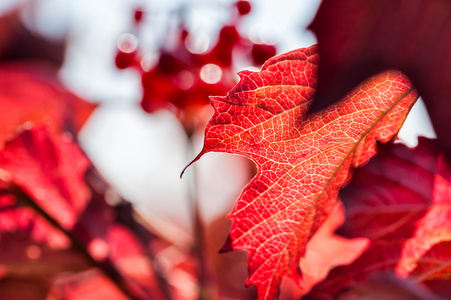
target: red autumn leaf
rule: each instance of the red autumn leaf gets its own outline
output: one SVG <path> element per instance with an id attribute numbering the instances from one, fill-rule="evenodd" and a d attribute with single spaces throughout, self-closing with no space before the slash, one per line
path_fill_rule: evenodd
<path id="1" fill-rule="evenodd" d="M 40 242 L 46 242 L 55 247 L 67 246 L 69 242 L 67 238 L 42 218 L 27 204 L 22 202 L 25 194 L 32 198 L 35 205 L 47 213 L 66 229 L 72 229 L 90 199 L 90 192 L 84 181 L 84 175 L 90 163 L 78 147 L 73 143 L 69 137 L 62 138 L 49 136 L 46 128 L 39 128 L 24 131 L 14 139 L 6 143 L 4 148 L 0 152 L 0 169 L 4 176 L 4 188 L 0 197 L 0 232 L 5 231 L 11 232 L 18 229 L 29 233 L 33 241 Z"/>
<path id="2" fill-rule="evenodd" d="M 134 232 L 122 225 L 115 222 L 105 226 L 107 236 L 103 238 L 96 238 L 89 243 L 87 248 L 91 255 L 104 265 L 103 273 L 94 272 L 90 271 L 82 273 L 78 273 L 72 276 L 66 276 L 62 282 L 58 281 L 53 283 L 57 293 L 63 293 L 65 299 L 70 298 L 78 299 L 77 297 L 84 299 L 103 299 L 110 295 L 115 299 L 127 299 L 132 295 L 137 299 L 166 299 L 156 278 L 156 275 L 154 270 L 155 262 L 147 255 L 145 247 L 141 243 Z M 105 270 L 111 272 L 112 268 L 116 269 L 112 275 L 121 277 L 119 280 L 130 293 L 126 294 L 118 288 L 118 284 L 105 276 Z M 99 282 L 105 282 L 108 283 L 104 286 Z M 105 264 L 106 260 L 111 263 Z M 100 222 L 98 226 L 103 226 Z"/>
<path id="3" fill-rule="evenodd" d="M 7 142 L 0 153 L 0 254 L 4 251 L 12 255 L 3 255 L 0 259 L 0 269 L 5 272 L 8 278 L 22 268 L 33 275 L 33 268 L 43 269 L 53 277 L 46 279 L 48 286 L 58 283 L 59 275 L 69 272 L 77 272 L 92 268 L 100 269 L 103 273 L 103 280 L 108 279 L 116 288 L 107 292 L 115 294 L 117 289 L 124 296 L 136 295 L 139 299 L 164 299 L 153 268 L 156 263 L 147 247 L 156 237 L 133 220 L 132 213 L 124 203 L 115 208 L 107 204 L 105 199 L 108 186 L 91 171 L 87 172 L 90 162 L 68 135 L 52 135 L 44 127 L 26 130 L 13 139 Z M 58 259 L 64 254 L 68 261 L 62 263 Z M 23 243 L 11 242 L 16 239 L 22 240 L 26 237 Z M 98 298 L 104 298 L 99 294 L 95 291 Z"/>
<path id="4" fill-rule="evenodd" d="M 126 300 L 130 299 L 122 294 L 120 290 L 116 287 L 99 272 L 95 270 L 91 270 L 84 272 L 62 278 L 56 283 L 51 292 L 50 295 L 58 299 L 78 300 L 79 299 L 93 300 L 102 299 Z"/>
<path id="5" fill-rule="evenodd" d="M 19 277 L 17 278 L 7 278 L 0 280 L 0 298 L 3 300 L 35 300 L 46 299 L 47 293 L 48 295 L 49 288 L 45 281 L 41 278 L 27 278 Z"/>
<path id="6" fill-rule="evenodd" d="M 332 299 L 355 284 L 364 284 L 371 274 L 379 272 L 391 272 L 402 278 L 409 277 L 418 282 L 426 282 L 433 279 L 442 279 L 451 280 L 450 266 L 451 262 L 451 182 L 450 169 L 439 149 L 436 142 L 421 138 L 417 148 L 413 150 L 401 145 L 381 146 L 376 157 L 367 165 L 355 171 L 352 181 L 340 194 L 346 207 L 347 221 L 339 232 L 348 237 L 365 237 L 371 240 L 369 247 L 353 264 L 334 269 L 325 281 L 317 285 L 310 293 L 307 299 Z"/>
<path id="7" fill-rule="evenodd" d="M 27 122 L 38 124 L 44 123 L 57 131 L 69 131 L 73 133 L 77 133 L 88 118 L 96 105 L 84 101 L 68 91 L 57 81 L 55 69 L 49 65 L 34 62 L 36 63 L 26 63 L 4 64 L 0 66 L 0 104 L 3 113 L 0 122 L 0 150 L 6 138 L 10 137 L 15 135 L 17 127 Z"/>
<path id="8" fill-rule="evenodd" d="M 70 230 L 74 225 L 90 199 L 90 192 L 84 181 L 84 175 L 89 165 L 89 161 L 69 137 L 63 138 L 51 138 L 45 128 L 37 128 L 23 131 L 17 138 L 6 143 L 4 148 L 0 153 L 0 169 L 9 173 L 11 177 L 8 183 L 19 187 L 26 193 L 43 209 L 64 227 Z"/>
<path id="9" fill-rule="evenodd" d="M 238 85 L 224 97 L 211 97 L 215 112 L 206 129 L 204 148 L 195 160 L 211 151 L 241 154 L 251 159 L 258 165 L 258 173 L 239 198 L 230 217 L 233 221 L 230 237 L 230 244 L 223 249 L 246 250 L 248 254 L 250 274 L 247 283 L 257 285 L 259 299 L 271 299 L 277 296 L 279 284 L 284 276 L 290 276 L 298 282 L 302 279 L 297 270 L 300 258 L 304 252 L 306 243 L 315 232 L 333 208 L 338 190 L 349 176 L 349 167 L 364 164 L 375 152 L 375 140 L 387 142 L 397 133 L 410 107 L 417 97 L 408 80 L 397 72 L 383 73 L 366 82 L 344 98 L 342 102 L 326 111 L 307 117 L 306 113 L 316 87 L 317 66 L 319 58 L 316 46 L 305 49 L 296 50 L 268 60 L 259 73 L 245 71 L 239 73 L 241 79 Z"/>
<path id="10" fill-rule="evenodd" d="M 62 249 L 49 247 L 48 245 L 34 241 L 30 237 L 27 233 L 17 231 L 6 233 L 2 232 L 0 240 L 0 264 L 10 271 L 7 273 L 14 275 L 14 277 L 27 276 L 32 277 L 38 275 L 52 276 L 61 272 L 77 272 L 85 270 L 90 267 L 87 261 L 85 260 L 72 249 Z"/>
<path id="11" fill-rule="evenodd" d="M 129 203 L 124 203 L 122 198 L 118 195 L 114 196 L 120 202 L 113 205 L 106 203 L 106 198 L 111 197 L 112 189 L 90 168 L 85 175 L 87 184 L 91 188 L 92 196 L 85 210 L 72 230 L 72 234 L 85 245 L 90 256 L 99 261 L 102 270 L 107 272 L 114 278 L 118 279 L 115 285 L 102 274 L 95 272 L 88 272 L 84 274 L 78 274 L 59 285 L 57 289 L 64 289 L 64 295 L 68 298 L 79 296 L 83 298 L 94 299 L 104 298 L 108 295 L 115 295 L 113 299 L 122 299 L 125 295 L 117 287 L 123 286 L 138 299 L 166 299 L 163 293 L 173 293 L 162 289 L 169 288 L 162 286 L 156 276 L 163 276 L 154 271 L 160 267 L 154 257 L 153 244 L 161 240 L 133 219 L 134 212 Z M 101 286 L 101 282 L 109 281 L 106 286 Z"/>
<path id="12" fill-rule="evenodd" d="M 69 229 L 73 228 L 90 197 L 89 189 L 83 181 L 84 174 L 89 164 L 88 160 L 68 137 L 62 138 L 50 136 L 44 128 L 39 128 L 24 131 L 15 138 L 7 142 L 0 152 L 0 170 L 3 175 L 0 180 L 4 182 L 0 187 L 0 267 L 6 274 L 1 285 L 7 287 L 4 296 L 20 284 L 32 289 L 32 285 L 26 281 L 17 282 L 11 278 L 19 277 L 23 279 L 42 276 L 42 280 L 46 281 L 44 276 L 54 276 L 61 272 L 77 272 L 92 267 L 89 261 L 70 247 L 70 239 L 44 219 L 33 206 L 40 208 L 65 228 Z M 30 205 L 26 199 L 33 199 L 34 205 Z M 47 282 L 43 282 L 42 286 L 49 287 Z"/>
<path id="13" fill-rule="evenodd" d="M 451 48 L 451 2 L 442 0 L 370 0 L 366 1 L 354 0 L 324 0 L 321 5 L 313 22 L 309 27 L 317 36 L 321 60 L 319 67 L 317 99 L 312 107 L 312 111 L 316 111 L 336 102 L 359 83 L 367 78 L 384 70 L 398 69 L 407 75 L 424 100 L 436 132 L 447 156 L 451 158 L 451 141 L 448 137 L 451 130 L 451 62 L 449 55 Z"/>
<path id="14" fill-rule="evenodd" d="M 430 249 L 422 258 L 417 261 L 417 267 L 411 272 L 410 277 L 414 278 L 417 281 L 422 283 L 437 294 L 443 296 L 448 300 L 451 296 L 451 288 L 450 284 L 451 278 L 451 257 L 450 253 L 451 245 L 451 241 L 448 241 L 437 244 Z"/>
<path id="15" fill-rule="evenodd" d="M 10 300 L 15 299 L 24 299 L 34 300 L 45 299 L 49 291 L 50 287 L 46 278 L 56 276 L 62 272 L 66 274 L 74 272 L 80 272 L 91 268 L 88 262 L 75 251 L 71 249 L 58 248 L 50 247 L 46 244 L 38 243 L 25 233 L 16 231 L 9 233 L 1 233 L 0 240 L 0 267 L 4 274 L 0 278 L 0 299 L 6 299 Z"/>

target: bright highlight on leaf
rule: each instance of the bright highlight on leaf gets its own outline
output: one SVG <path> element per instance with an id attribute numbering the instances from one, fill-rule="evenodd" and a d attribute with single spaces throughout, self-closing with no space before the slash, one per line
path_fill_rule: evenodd
<path id="1" fill-rule="evenodd" d="M 71 138 L 52 137 L 44 127 L 40 127 L 24 131 L 14 139 L 6 143 L 0 154 L 0 169 L 12 175 L 6 185 L 16 186 L 33 199 L 34 202 L 66 229 L 72 229 L 77 222 L 79 217 L 87 205 L 91 196 L 88 188 L 84 181 L 84 175 L 90 164 L 78 146 L 74 144 Z M 0 233 L 9 227 L 8 222 L 13 224 L 15 220 L 20 218 L 24 221 L 18 229 L 32 227 L 31 234 L 39 241 L 46 241 L 50 244 L 60 244 L 61 234 L 38 217 L 28 208 L 20 208 L 15 210 L 0 211 Z M 0 198 L 0 207 L 5 200 Z M 37 225 L 29 226 L 36 221 Z"/>
<path id="2" fill-rule="evenodd" d="M 68 131 L 74 134 L 78 132 L 94 110 L 96 105 L 85 101 L 68 91 L 57 79 L 57 70 L 49 65 L 43 63 L 31 62 L 25 63 L 14 63 L 4 64 L 0 66 L 0 104 L 2 115 L 0 130 L 0 150 L 6 139 L 14 136 L 16 132 L 17 127 L 21 126 L 26 122 L 34 124 L 46 124 L 52 131 L 63 132 Z"/>
<path id="3" fill-rule="evenodd" d="M 243 155 L 253 160 L 258 165 L 258 172 L 254 179 L 246 186 L 229 217 L 233 220 L 229 243 L 225 245 L 223 250 L 246 250 L 248 254 L 250 275 L 247 283 L 257 286 L 259 299 L 272 299 L 278 296 L 278 288 L 283 277 L 288 276 L 301 284 L 302 278 L 298 269 L 299 259 L 303 255 L 306 244 L 330 212 L 337 200 L 337 192 L 350 176 L 349 169 L 364 164 L 376 153 L 376 141 L 387 142 L 396 135 L 417 95 L 410 83 L 402 74 L 392 71 L 380 74 L 368 80 L 349 94 L 339 103 L 326 110 L 307 117 L 306 113 L 315 91 L 319 58 L 316 46 L 290 52 L 267 61 L 260 72 L 243 71 L 239 73 L 241 80 L 225 97 L 211 97 L 215 112 L 206 129 L 204 147 L 194 162 L 207 152 L 225 152 Z"/>

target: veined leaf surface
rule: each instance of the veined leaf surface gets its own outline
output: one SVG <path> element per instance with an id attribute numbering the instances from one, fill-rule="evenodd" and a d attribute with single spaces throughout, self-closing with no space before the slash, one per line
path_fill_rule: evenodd
<path id="1" fill-rule="evenodd" d="M 258 166 L 257 175 L 244 189 L 229 217 L 233 220 L 229 241 L 222 250 L 246 250 L 248 254 L 250 275 L 247 283 L 256 285 L 260 299 L 272 299 L 278 295 L 278 286 L 284 276 L 289 276 L 301 283 L 301 275 L 298 270 L 299 258 L 303 255 L 306 243 L 315 232 L 335 205 L 339 188 L 347 181 L 350 168 L 366 163 L 376 150 L 375 141 L 387 142 L 396 135 L 417 95 L 410 83 L 401 73 L 392 71 L 380 74 L 367 81 L 345 97 L 340 103 L 316 114 L 307 116 L 307 111 L 315 91 L 319 58 L 316 45 L 309 48 L 296 50 L 268 60 L 260 72 L 243 71 L 239 73 L 241 80 L 225 97 L 211 97 L 215 113 L 206 128 L 204 148 L 195 160 L 208 152 L 225 152 L 243 155 L 253 160 Z"/>
<path id="2" fill-rule="evenodd" d="M 346 208 L 347 220 L 339 232 L 348 237 L 367 237 L 371 242 L 367 250 L 352 264 L 335 268 L 326 279 L 312 290 L 306 299 L 335 299 L 350 289 L 355 289 L 359 286 L 368 284 L 376 274 L 380 273 L 401 279 L 406 278 L 426 286 L 434 280 L 451 280 L 451 200 L 450 168 L 435 141 L 422 138 L 417 148 L 410 149 L 402 145 L 381 146 L 376 157 L 367 165 L 360 169 L 356 170 L 352 181 L 340 194 Z M 450 294 L 449 283 L 445 288 L 433 289 L 439 295 Z M 393 286 L 389 289 L 395 293 L 399 292 L 400 287 Z M 435 299 L 432 297 L 424 297 L 420 299 Z"/>

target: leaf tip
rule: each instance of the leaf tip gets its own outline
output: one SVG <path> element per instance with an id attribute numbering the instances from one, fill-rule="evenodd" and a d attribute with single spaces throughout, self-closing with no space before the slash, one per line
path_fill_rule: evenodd
<path id="1" fill-rule="evenodd" d="M 180 179 L 183 179 L 183 176 L 185 172 L 188 168 L 189 167 L 198 159 L 197 156 L 194 160 L 184 167 L 180 174 Z"/>
<path id="2" fill-rule="evenodd" d="M 207 152 L 203 149 L 189 164 L 184 167 L 180 174 L 180 178 L 181 180 L 185 172 L 188 168 L 189 167 L 201 158 L 204 153 L 205 153 Z"/>
<path id="3" fill-rule="evenodd" d="M 190 165 L 188 165 L 184 167 L 179 176 L 181 180 L 182 178 L 183 180 L 183 176 L 185 172 L 185 171 L 188 167 Z"/>

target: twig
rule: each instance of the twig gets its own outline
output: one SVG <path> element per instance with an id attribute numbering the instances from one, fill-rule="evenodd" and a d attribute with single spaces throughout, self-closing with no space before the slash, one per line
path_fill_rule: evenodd
<path id="1" fill-rule="evenodd" d="M 152 240 L 159 237 L 150 231 L 137 220 L 136 221 L 136 216 L 141 217 L 133 208 L 131 203 L 125 199 L 119 194 L 119 199 L 118 203 L 115 207 L 117 214 L 116 221 L 130 229 L 135 235 L 145 249 L 147 256 L 150 260 L 150 268 L 152 269 L 161 292 L 167 300 L 172 300 L 173 298 L 166 277 L 165 277 L 159 262 L 155 257 L 153 250 L 149 247 L 148 243 Z M 93 165 L 88 170 L 85 176 L 86 179 L 92 188 L 93 192 L 101 195 L 105 195 L 106 191 L 110 186 Z"/>
<path id="2" fill-rule="evenodd" d="M 208 265 L 206 249 L 206 243 L 204 225 L 201 218 L 198 201 L 197 188 L 197 174 L 195 166 L 192 166 L 193 172 L 192 181 L 190 185 L 190 190 L 188 191 L 193 225 L 194 244 L 192 250 L 198 266 L 198 272 L 197 274 L 199 287 L 198 300 L 206 300 L 211 299 L 211 284 L 208 280 L 212 277 L 209 270 Z M 191 157 L 193 150 L 193 139 L 191 134 L 187 134 L 188 140 L 188 152 Z"/>
<path id="3" fill-rule="evenodd" d="M 89 254 L 86 247 L 74 234 L 63 227 L 51 216 L 37 204 L 24 192 L 20 188 L 16 188 L 11 192 L 19 199 L 32 208 L 50 224 L 60 230 L 63 234 L 67 236 L 71 242 L 73 250 L 75 250 L 92 265 L 102 271 L 106 277 L 110 279 L 121 292 L 131 300 L 139 300 L 141 299 L 132 293 L 123 280 L 122 276 L 109 259 L 106 259 L 103 263 L 96 260 Z"/>

